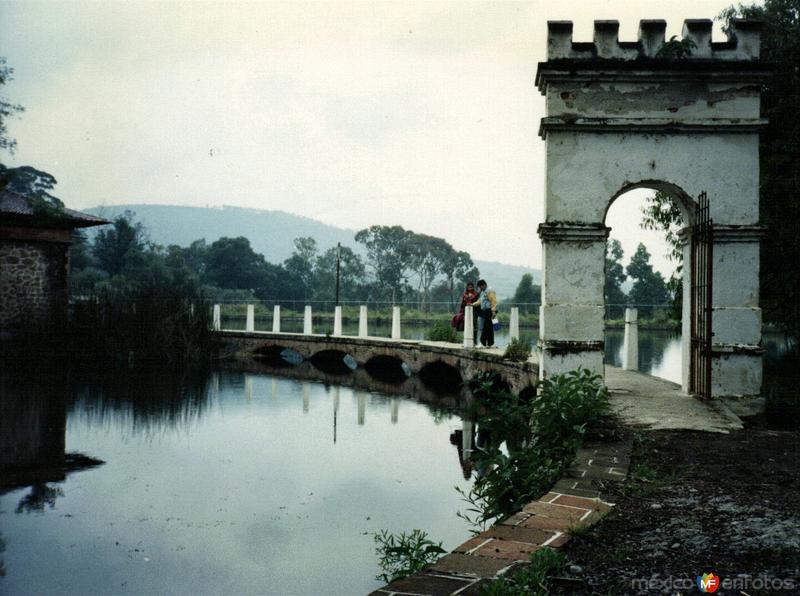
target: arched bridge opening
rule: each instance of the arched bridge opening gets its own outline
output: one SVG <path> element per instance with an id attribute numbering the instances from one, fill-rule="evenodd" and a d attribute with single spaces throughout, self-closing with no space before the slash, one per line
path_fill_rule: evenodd
<path id="1" fill-rule="evenodd" d="M 342 376 L 351 374 L 358 364 L 351 355 L 343 351 L 334 349 L 326 349 L 314 353 L 309 359 L 313 366 L 326 374 Z"/>
<path id="2" fill-rule="evenodd" d="M 396 356 L 382 354 L 370 358 L 364 365 L 365 370 L 369 373 L 370 376 L 381 382 L 393 384 L 398 384 L 402 383 L 411 376 L 412 372 L 409 366 L 403 360 Z"/>
<path id="3" fill-rule="evenodd" d="M 457 392 L 464 381 L 459 369 L 441 360 L 437 360 L 423 366 L 419 372 L 419 376 L 425 386 L 432 391 L 438 394 L 448 394 Z"/>

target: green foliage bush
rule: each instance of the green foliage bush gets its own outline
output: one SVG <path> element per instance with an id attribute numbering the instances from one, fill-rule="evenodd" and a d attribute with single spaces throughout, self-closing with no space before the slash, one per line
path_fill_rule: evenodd
<path id="1" fill-rule="evenodd" d="M 665 42 L 656 54 L 656 58 L 668 60 L 682 60 L 690 57 L 697 46 L 694 41 L 689 38 L 678 39 L 674 34 L 669 41 Z"/>
<path id="2" fill-rule="evenodd" d="M 585 370 L 579 370 L 545 379 L 539 386 L 539 395 L 528 401 L 507 391 L 498 390 L 496 380 L 491 374 L 477 378 L 474 392 L 476 409 L 484 411 L 478 418 L 478 427 L 490 437 L 489 444 L 475 453 L 473 457 L 476 468 L 481 472 L 469 492 L 460 491 L 468 505 L 466 512 L 459 512 L 459 516 L 481 529 L 498 518 L 505 518 L 520 510 L 524 505 L 545 493 L 562 474 L 574 457 L 588 425 L 598 420 L 608 410 L 608 393 L 600 377 Z M 506 450 L 500 449 L 504 441 Z"/>
<path id="3" fill-rule="evenodd" d="M 415 528 L 411 533 L 392 534 L 387 530 L 381 530 L 374 535 L 379 562 L 382 572 L 375 578 L 388 583 L 408 576 L 422 570 L 427 566 L 435 562 L 445 552 L 441 542 L 436 543 L 427 538 L 427 533 Z"/>
<path id="4" fill-rule="evenodd" d="M 517 362 L 522 362 L 527 361 L 531 354 L 531 349 L 530 344 L 526 341 L 514 337 L 508 345 L 504 354 L 504 358 L 510 360 Z"/>
<path id="5" fill-rule="evenodd" d="M 438 321 L 426 332 L 426 338 L 431 341 L 439 341 L 457 343 L 459 339 L 458 333 L 448 322 Z"/>

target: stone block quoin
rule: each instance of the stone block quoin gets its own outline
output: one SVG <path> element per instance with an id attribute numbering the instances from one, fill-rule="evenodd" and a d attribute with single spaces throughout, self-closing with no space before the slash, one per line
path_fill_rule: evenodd
<path id="1" fill-rule="evenodd" d="M 573 42 L 573 21 L 548 21 L 547 52 L 548 61 L 563 60 L 591 60 L 604 59 L 629 61 L 644 59 L 654 59 L 666 40 L 666 20 L 640 20 L 637 41 L 619 42 L 619 20 L 595 20 L 594 25 L 593 42 Z M 686 19 L 683 26 L 682 37 L 691 39 L 696 47 L 687 60 L 753 61 L 759 60 L 761 21 L 744 19 L 732 19 L 727 41 L 712 42 L 712 19 Z"/>

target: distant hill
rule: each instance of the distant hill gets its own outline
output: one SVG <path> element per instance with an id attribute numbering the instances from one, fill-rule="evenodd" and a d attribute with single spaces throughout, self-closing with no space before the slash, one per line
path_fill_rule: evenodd
<path id="1" fill-rule="evenodd" d="M 355 242 L 355 230 L 335 227 L 313 219 L 279 211 L 251 209 L 230 206 L 209 208 L 167 205 L 129 204 L 98 207 L 83 210 L 89 213 L 111 219 L 128 210 L 135 213 L 135 219 L 146 227 L 152 241 L 165 246 L 171 244 L 185 246 L 203 237 L 209 244 L 221 237 L 247 237 L 255 251 L 261 253 L 270 262 L 279 263 L 290 257 L 294 249 L 293 243 L 294 237 L 314 237 L 322 251 L 340 242 L 364 255 L 363 247 Z M 536 283 L 540 283 L 541 276 L 539 270 L 493 262 L 475 260 L 475 264 L 501 298 L 511 296 L 524 273 L 531 273 Z"/>

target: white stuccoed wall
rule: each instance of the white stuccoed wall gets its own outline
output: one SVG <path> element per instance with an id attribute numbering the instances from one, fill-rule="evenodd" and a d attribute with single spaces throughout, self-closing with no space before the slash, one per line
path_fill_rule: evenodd
<path id="1" fill-rule="evenodd" d="M 728 42 L 711 43 L 711 20 L 686 20 L 683 33 L 698 45 L 691 57 L 683 60 L 666 60 L 655 57 L 665 40 L 665 21 L 641 21 L 637 42 L 619 42 L 617 21 L 596 21 L 593 43 L 572 43 L 572 22 L 548 22 L 548 61 L 539 65 L 536 82 L 546 99 L 547 113 L 540 131 L 546 143 L 545 221 L 538 230 L 543 243 L 543 281 L 540 326 L 541 375 L 546 376 L 582 366 L 603 375 L 604 307 L 603 288 L 607 209 L 618 196 L 635 188 L 644 187 L 667 191 L 681 207 L 686 222 L 692 223 L 698 195 L 706 191 L 715 228 L 713 283 L 713 331 L 712 394 L 719 396 L 756 395 L 761 387 L 761 314 L 758 305 L 759 286 L 758 167 L 758 133 L 765 123 L 760 117 L 760 87 L 768 72 L 759 61 L 759 24 L 736 20 Z M 688 298 L 684 298 L 684 389 L 688 389 L 689 343 Z M 690 283 L 687 265 L 683 284 L 688 295 Z"/>

